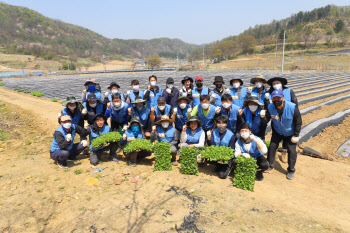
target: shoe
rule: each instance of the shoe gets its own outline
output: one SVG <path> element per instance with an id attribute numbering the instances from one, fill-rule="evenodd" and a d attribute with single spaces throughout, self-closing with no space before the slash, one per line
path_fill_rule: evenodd
<path id="1" fill-rule="evenodd" d="M 286 178 L 290 180 L 294 179 L 294 172 L 288 172 Z"/>
<path id="2" fill-rule="evenodd" d="M 68 168 L 67 161 L 66 160 L 64 161 L 59 161 L 58 159 L 57 163 L 58 167 L 65 169 Z"/>
<path id="3" fill-rule="evenodd" d="M 128 163 L 128 165 L 132 167 L 136 167 L 137 166 L 136 162 L 132 161 L 129 160 Z"/>
<path id="4" fill-rule="evenodd" d="M 89 155 L 89 149 L 87 148 L 88 149 L 84 149 L 83 154 L 84 155 L 86 156 Z"/>
<path id="5" fill-rule="evenodd" d="M 116 162 L 120 161 L 119 160 L 113 156 L 110 156 L 110 160 Z"/>
<path id="6" fill-rule="evenodd" d="M 69 162 L 72 161 L 73 162 L 77 162 L 79 160 L 76 158 L 69 158 L 65 161 Z"/>
<path id="7" fill-rule="evenodd" d="M 261 171 L 257 171 L 256 176 L 256 180 L 258 181 L 262 181 L 264 179 L 263 172 Z"/>
<path id="8" fill-rule="evenodd" d="M 177 161 L 173 161 L 172 164 L 174 166 L 178 166 L 178 162 Z"/>
<path id="9" fill-rule="evenodd" d="M 274 169 L 273 167 L 269 167 L 268 169 L 264 171 L 264 173 L 268 173 Z"/>

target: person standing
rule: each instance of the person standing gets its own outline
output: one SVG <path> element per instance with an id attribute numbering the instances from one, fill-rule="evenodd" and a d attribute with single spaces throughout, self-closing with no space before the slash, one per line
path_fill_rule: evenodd
<path id="1" fill-rule="evenodd" d="M 243 83 L 242 79 L 238 78 L 239 77 L 235 77 L 230 80 L 230 84 L 232 87 L 230 90 L 230 94 L 232 97 L 233 104 L 237 105 L 238 107 L 243 108 L 243 104 L 247 94 L 247 89 L 243 87 Z"/>
<path id="2" fill-rule="evenodd" d="M 177 102 L 176 102 L 180 94 L 178 89 L 175 87 L 174 86 L 174 82 L 173 78 L 169 77 L 166 82 L 166 87 L 168 87 L 164 90 L 163 91 L 161 96 L 165 98 L 167 104 L 171 106 L 171 108 L 174 108 L 177 104 Z"/>
<path id="3" fill-rule="evenodd" d="M 122 101 L 125 102 L 125 98 L 123 94 L 124 93 L 119 93 L 120 86 L 115 82 L 111 82 L 110 86 L 107 88 L 111 91 L 105 93 L 104 105 L 105 104 L 106 106 L 108 102 L 112 102 L 112 96 L 113 94 L 117 94 L 118 93 L 121 97 Z"/>
<path id="4" fill-rule="evenodd" d="M 210 96 L 211 94 L 211 90 L 209 89 L 210 88 L 204 87 L 204 82 L 202 77 L 201 76 L 197 76 L 195 80 L 196 88 L 192 91 L 192 95 L 193 107 L 194 107 L 200 104 L 200 96 L 205 95 Z"/>
<path id="5" fill-rule="evenodd" d="M 263 75 L 259 74 L 261 75 L 256 75 L 256 77 L 252 78 L 250 81 L 251 84 L 255 85 L 255 89 L 254 87 L 250 95 L 253 96 L 257 97 L 260 102 L 260 103 L 264 104 L 266 110 L 269 103 L 270 105 L 270 101 L 269 100 L 265 98 L 265 94 L 269 92 L 268 91 L 265 87 L 265 85 L 267 82 Z"/>
<path id="6" fill-rule="evenodd" d="M 99 84 L 94 79 L 90 79 L 90 78 L 84 83 L 85 89 L 83 90 L 82 97 L 82 103 L 85 103 L 89 94 L 95 94 L 96 98 L 103 102 L 104 98 L 105 98 L 103 94 L 102 92 L 101 94 L 101 88 Z"/>
<path id="7" fill-rule="evenodd" d="M 147 101 L 147 107 L 150 109 L 157 106 L 157 101 L 160 96 L 161 96 L 162 90 L 161 88 L 157 86 L 157 77 L 154 75 L 153 75 L 149 77 L 149 83 L 147 90 L 145 91 L 143 99 Z"/>
<path id="8" fill-rule="evenodd" d="M 215 89 L 213 89 L 211 98 L 212 96 L 211 104 L 215 105 L 216 106 L 222 107 L 221 97 L 226 93 L 229 93 L 230 91 L 229 89 L 225 89 L 223 86 L 225 83 L 222 76 L 215 76 L 214 81 Z"/>
<path id="9" fill-rule="evenodd" d="M 183 96 L 188 98 L 189 100 L 190 98 L 190 103 L 191 107 L 193 106 L 192 99 L 193 82 L 193 79 L 191 77 L 187 76 L 185 76 L 182 81 L 181 80 L 183 86 L 181 90 L 180 91 L 180 96 Z"/>
<path id="10" fill-rule="evenodd" d="M 144 92 L 140 91 L 139 82 L 138 80 L 133 80 L 131 81 L 132 91 L 127 91 L 127 94 L 125 98 L 126 100 L 125 102 L 129 105 L 133 105 L 130 103 L 135 102 L 136 98 L 139 97 L 143 98 L 144 94 Z M 132 106 L 135 107 L 135 105 Z"/>
<path id="11" fill-rule="evenodd" d="M 272 100 L 270 96 L 273 91 L 275 90 L 279 90 L 283 91 L 284 99 L 285 100 L 293 103 L 297 105 L 298 107 L 298 101 L 294 91 L 286 86 L 288 82 L 287 79 L 280 77 L 276 77 L 269 79 L 266 83 L 270 85 L 270 89 L 268 90 L 268 94 L 265 94 L 268 99 L 269 97 L 269 100 Z"/>

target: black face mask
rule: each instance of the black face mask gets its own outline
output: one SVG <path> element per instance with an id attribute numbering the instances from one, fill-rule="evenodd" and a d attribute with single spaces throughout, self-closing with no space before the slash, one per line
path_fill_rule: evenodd
<path id="1" fill-rule="evenodd" d="M 283 101 L 279 100 L 275 100 L 277 101 L 273 101 L 273 103 L 276 108 L 282 105 Z"/>
<path id="2" fill-rule="evenodd" d="M 222 125 L 218 125 L 217 127 L 219 130 L 221 132 L 225 130 L 226 130 L 226 126 Z"/>
<path id="3" fill-rule="evenodd" d="M 196 85 L 199 89 L 200 88 L 203 86 L 203 83 L 196 83 Z"/>
<path id="4" fill-rule="evenodd" d="M 216 88 L 222 88 L 222 84 L 216 84 Z"/>

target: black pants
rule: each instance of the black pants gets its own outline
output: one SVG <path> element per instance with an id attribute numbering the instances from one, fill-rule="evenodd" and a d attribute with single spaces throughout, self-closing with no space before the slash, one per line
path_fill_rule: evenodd
<path id="1" fill-rule="evenodd" d="M 258 166 L 258 169 L 262 172 L 263 172 L 268 169 L 269 165 L 268 161 L 267 160 L 264 156 L 258 156 L 260 157 L 256 158 L 256 162 Z"/>
<path id="2" fill-rule="evenodd" d="M 127 158 L 129 160 L 136 163 L 137 159 L 141 159 L 152 155 L 152 152 L 144 150 L 140 150 L 142 151 L 136 152 L 137 151 L 131 152 L 127 154 L 124 153 L 124 154 Z"/>
<path id="3" fill-rule="evenodd" d="M 235 158 L 233 159 L 228 161 L 228 164 L 223 164 L 217 163 L 217 169 L 216 167 L 218 174 L 219 178 L 224 179 L 226 179 L 235 168 Z"/>
<path id="4" fill-rule="evenodd" d="M 114 157 L 116 155 L 116 151 L 118 147 L 119 143 L 115 142 L 114 142 L 109 145 L 105 147 L 95 150 L 91 151 L 90 156 L 90 164 L 95 165 L 99 164 L 98 163 L 101 159 L 101 157 L 104 151 L 106 151 L 110 150 L 109 156 L 112 157 Z"/>
<path id="5" fill-rule="evenodd" d="M 111 118 L 111 127 L 112 131 L 120 132 L 120 127 L 123 127 L 124 123 L 119 123 L 121 122 L 113 121 Z"/>
<path id="6" fill-rule="evenodd" d="M 273 131 L 272 135 L 270 145 L 268 149 L 268 154 L 267 158 L 271 168 L 273 168 L 274 167 L 275 155 L 280 142 L 283 140 L 283 144 L 284 143 L 288 153 L 288 172 L 295 172 L 295 166 L 297 158 L 296 146 L 297 144 L 296 143 L 292 143 L 291 140 L 292 136 L 288 137 L 283 136 Z"/>

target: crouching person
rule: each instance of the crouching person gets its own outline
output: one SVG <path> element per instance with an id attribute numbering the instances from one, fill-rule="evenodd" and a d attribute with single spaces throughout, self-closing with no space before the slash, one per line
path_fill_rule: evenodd
<path id="1" fill-rule="evenodd" d="M 87 134 L 85 129 L 77 125 L 71 124 L 71 119 L 69 115 L 65 115 L 60 117 L 60 126 L 55 130 L 51 147 L 50 152 L 50 156 L 60 168 L 67 168 L 67 161 L 76 161 L 76 157 L 87 147 L 87 141 L 83 140 L 79 143 L 73 143 L 75 136 L 78 133 L 82 138 Z"/>
<path id="2" fill-rule="evenodd" d="M 247 123 L 243 123 L 240 127 L 240 138 L 236 141 L 235 148 L 235 157 L 242 156 L 246 158 L 252 157 L 252 158 L 256 159 L 256 162 L 258 166 L 258 170 L 256 173 L 256 180 L 261 181 L 263 180 L 263 172 L 269 168 L 269 165 L 267 160 L 264 156 L 267 152 L 267 148 L 264 142 L 258 137 L 252 134 L 251 131 L 250 125 Z"/>
<path id="3" fill-rule="evenodd" d="M 231 131 L 227 129 L 227 124 L 228 120 L 226 116 L 220 116 L 216 118 L 216 122 L 217 128 L 213 130 L 213 133 L 210 140 L 209 144 L 212 145 L 219 146 L 230 147 L 235 150 L 235 135 Z M 225 164 L 217 163 L 217 171 L 219 175 L 220 178 L 225 179 L 228 177 L 234 167 L 235 162 L 233 157 L 233 159 L 229 160 L 227 164 Z"/>
<path id="4" fill-rule="evenodd" d="M 156 141 L 161 142 L 165 142 L 170 143 L 171 154 L 172 156 L 172 162 L 174 166 L 175 166 L 179 165 L 178 164 L 176 160 L 177 150 L 176 144 L 177 146 L 179 138 L 179 133 L 174 127 L 169 125 L 171 121 L 170 122 L 169 116 L 165 115 L 163 115 L 159 121 L 155 122 L 156 126 L 152 126 L 151 140 L 152 142 Z"/>
<path id="5" fill-rule="evenodd" d="M 144 139 L 145 137 L 142 129 L 142 125 L 138 120 L 137 118 L 132 118 L 131 120 L 128 128 L 123 135 L 122 145 L 126 145 L 131 141 L 137 139 Z M 125 154 L 128 160 L 128 165 L 135 167 L 138 158 L 142 158 L 150 156 L 152 152 L 142 150 L 140 151 L 136 151 L 128 153 L 130 154 Z"/>
<path id="6" fill-rule="evenodd" d="M 87 133 L 89 134 L 90 147 L 89 148 L 91 152 L 90 153 L 90 164 L 94 166 L 96 166 L 99 162 L 104 151 L 109 150 L 111 150 L 110 151 L 109 155 L 111 160 L 115 160 L 116 151 L 118 147 L 118 143 L 117 142 L 113 142 L 106 146 L 102 145 L 97 148 L 92 148 L 91 143 L 95 138 L 100 137 L 100 135 L 105 134 L 111 132 L 111 128 L 107 125 L 107 121 L 105 116 L 102 114 L 98 114 L 94 117 L 93 122 L 93 124 L 87 129 Z"/>

